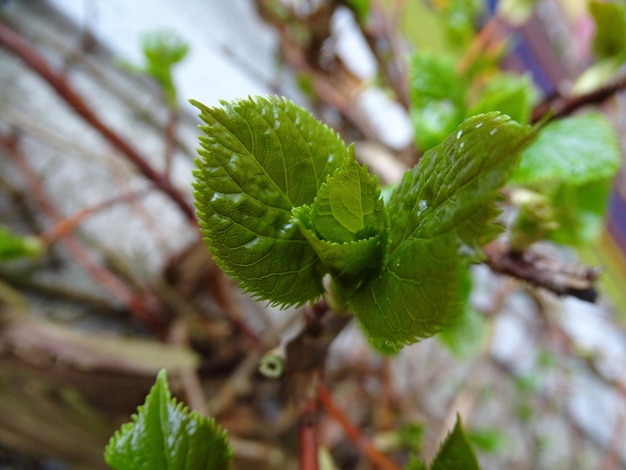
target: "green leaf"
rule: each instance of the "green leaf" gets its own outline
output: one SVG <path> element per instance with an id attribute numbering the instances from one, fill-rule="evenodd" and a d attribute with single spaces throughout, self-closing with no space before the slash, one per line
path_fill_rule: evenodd
<path id="1" fill-rule="evenodd" d="M 413 170 L 407 172 L 391 196 L 387 209 L 389 220 L 389 237 L 385 263 L 382 273 L 354 296 L 349 303 L 372 344 L 384 351 L 392 352 L 421 338 L 431 336 L 454 321 L 463 309 L 465 277 L 468 263 L 480 259 L 482 255 L 481 247 L 497 235 L 497 228 L 493 222 L 497 212 L 494 206 L 498 190 L 508 179 L 518 161 L 517 155 L 533 134 L 527 126 L 523 126 L 498 113 L 470 117 L 443 143 L 427 152 Z"/>
<path id="2" fill-rule="evenodd" d="M 539 134 L 536 140 L 523 152 L 521 163 L 512 179 L 513 184 L 530 186 L 548 197 L 554 210 L 554 220 L 558 223 L 558 228 L 549 232 L 548 238 L 563 244 L 578 245 L 591 241 L 597 236 L 602 226 L 612 180 L 620 166 L 621 156 L 618 140 L 609 122 L 603 116 L 596 114 L 586 114 L 553 122 L 546 126 Z"/>
<path id="3" fill-rule="evenodd" d="M 448 47 L 459 52 L 464 53 L 475 36 L 477 21 L 485 8 L 485 0 L 449 0 L 444 3 L 445 7 L 442 10 L 440 18 L 443 22 Z"/>
<path id="4" fill-rule="evenodd" d="M 427 470 L 427 467 L 424 462 L 420 460 L 413 456 L 411 456 L 409 461 L 403 468 L 403 470 Z"/>
<path id="5" fill-rule="evenodd" d="M 522 76 L 509 74 L 503 74 L 495 77 L 489 82 L 483 91 L 479 101 L 471 108 L 468 114 L 472 115 L 495 111 L 509 115 L 512 119 L 525 124 L 529 122 L 530 115 L 532 106 L 536 96 L 537 92 L 530 77 L 527 74 Z"/>
<path id="6" fill-rule="evenodd" d="M 512 184 L 545 186 L 545 184 L 563 182 L 573 185 L 583 184 L 599 179 L 612 178 L 619 167 L 621 159 L 618 142 L 612 126 L 602 115 L 589 113 L 551 122 L 542 129 L 535 140 L 523 151 L 520 164 L 511 180 Z"/>
<path id="7" fill-rule="evenodd" d="M 312 216 L 312 223 L 320 237 L 325 240 L 337 242 L 347 242 L 354 241 L 364 238 L 363 234 L 370 235 L 383 232 L 385 223 L 383 208 L 384 204 L 380 196 L 380 190 L 377 179 L 371 176 L 365 167 L 360 166 L 355 160 L 351 160 L 347 165 L 337 170 L 321 187 L 314 201 Z"/>
<path id="8" fill-rule="evenodd" d="M 209 108 L 197 102 L 191 102 L 201 110 L 200 118 L 207 124 L 201 127 L 205 134 L 201 139 L 194 184 L 196 203 L 202 233 L 216 262 L 226 273 L 242 282 L 240 287 L 278 306 L 300 305 L 317 297 L 323 292 L 322 279 L 324 268 L 315 251 L 302 234 L 292 215 L 292 208 L 312 204 L 319 189 L 329 176 L 352 158 L 343 141 L 330 129 L 315 119 L 304 109 L 287 100 L 257 97 L 233 102 L 223 102 L 221 107 Z"/>
<path id="9" fill-rule="evenodd" d="M 335 171 L 320 188 L 312 206 L 303 206 L 296 208 L 293 212 L 302 232 L 335 280 L 343 290 L 344 297 L 350 296 L 352 290 L 357 289 L 363 282 L 376 276 L 381 271 L 385 224 L 384 206 L 377 180 L 369 174 L 366 167 L 362 167 L 353 159 L 343 167 Z"/>
<path id="10" fill-rule="evenodd" d="M 561 244 L 578 246 L 586 244 L 595 240 L 604 226 L 606 210 L 612 186 L 612 179 L 602 179 L 578 186 L 562 184 L 551 194 L 554 211 L 554 219 L 557 224 L 557 228 L 549 232 L 547 238 Z"/>
<path id="11" fill-rule="evenodd" d="M 170 395 L 165 370 L 161 370 L 143 406 L 138 407 L 138 413 L 132 417 L 132 422 L 124 424 L 114 435 L 105 449 L 105 461 L 111 467 L 117 470 L 166 469 L 173 470 L 230 469 L 231 453 L 225 432 L 210 418 L 204 417 L 195 412 L 190 412 L 186 407 Z"/>
<path id="12" fill-rule="evenodd" d="M 432 470 L 480 470 L 480 466 L 473 450 L 463 430 L 460 416 L 457 414 L 457 420 L 454 429 L 447 437 L 442 444 L 430 468 Z"/>
<path id="13" fill-rule="evenodd" d="M 12 232 L 9 228 L 0 225 L 0 262 L 3 262 L 19 258 L 32 258 L 41 255 L 45 248 L 43 243 L 40 238 L 32 236 L 20 236 Z"/>
<path id="14" fill-rule="evenodd" d="M 589 4 L 589 10 L 595 21 L 596 31 L 593 40 L 593 49 L 596 55 L 600 59 L 622 57 L 626 54 L 626 5 L 622 2 L 607 2 L 591 1 Z"/>
<path id="15" fill-rule="evenodd" d="M 466 359 L 471 358 L 481 345 L 485 330 L 485 320 L 483 316 L 472 308 L 469 302 L 469 297 L 472 285 L 472 279 L 468 270 L 465 277 L 463 297 L 464 308 L 459 316 L 453 324 L 442 329 L 437 337 L 454 355 L 458 359 Z"/>
<path id="16" fill-rule="evenodd" d="M 479 430 L 473 430 L 468 432 L 467 435 L 469 441 L 474 447 L 486 452 L 494 453 L 502 450 L 506 447 L 507 441 L 505 437 L 499 429 L 481 429 Z"/>
<path id="17" fill-rule="evenodd" d="M 422 150 L 427 150 L 443 141 L 462 121 L 466 113 L 465 95 L 466 91 L 465 81 L 456 73 L 454 61 L 448 57 L 436 55 L 422 51 L 414 55 L 411 65 L 410 76 L 411 116 L 414 127 L 416 145 Z"/>

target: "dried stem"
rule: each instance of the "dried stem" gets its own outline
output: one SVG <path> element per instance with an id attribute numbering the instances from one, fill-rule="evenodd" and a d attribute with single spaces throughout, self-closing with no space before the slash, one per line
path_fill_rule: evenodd
<path id="1" fill-rule="evenodd" d="M 78 263 L 96 283 L 100 285 L 129 310 L 141 321 L 155 331 L 162 331 L 164 327 L 164 320 L 154 309 L 154 305 L 148 306 L 149 300 L 136 294 L 121 280 L 117 276 L 94 260 L 90 252 L 74 234 L 69 234 L 61 240 Z M 32 195 L 48 218 L 54 222 L 58 223 L 63 219 L 56 207 L 51 203 L 52 199 L 43 191 L 33 168 L 29 165 L 27 160 L 20 150 L 14 137 L 6 134 L 0 134 L 0 143 L 5 149 L 26 182 Z"/>
<path id="2" fill-rule="evenodd" d="M 142 175 L 152 182 L 161 191 L 167 194 L 189 220 L 195 223 L 195 214 L 192 206 L 185 198 L 170 182 L 167 177 L 154 169 L 142 155 L 116 132 L 105 124 L 95 113 L 85 100 L 75 91 L 64 76 L 52 70 L 44 58 L 23 38 L 18 34 L 10 29 L 6 24 L 0 22 L 0 44 L 23 60 L 29 67 L 46 81 L 66 103 L 70 106 L 86 121 L 104 137 L 134 165 Z"/>

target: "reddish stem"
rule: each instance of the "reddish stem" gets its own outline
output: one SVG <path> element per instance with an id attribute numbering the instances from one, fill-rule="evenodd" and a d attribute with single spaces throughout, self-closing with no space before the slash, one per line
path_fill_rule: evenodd
<path id="1" fill-rule="evenodd" d="M 143 176 L 154 183 L 155 187 L 169 196 L 191 222 L 195 222 L 195 216 L 193 208 L 184 197 L 170 182 L 166 176 L 155 170 L 140 153 L 100 119 L 82 97 L 76 93 L 64 76 L 52 70 L 44 58 L 23 38 L 0 21 L 0 44 L 23 60 L 29 67 L 46 81 L 66 103 L 72 107 L 79 115 L 109 141 L 111 145 L 126 156 Z"/>
<path id="2" fill-rule="evenodd" d="M 136 294 L 121 279 L 98 263 L 83 244 L 80 239 L 69 232 L 62 240 L 67 249 L 74 257 L 76 261 L 96 283 L 100 285 L 129 310 L 142 322 L 157 332 L 162 332 L 165 322 L 148 307 L 147 300 Z M 51 202 L 51 198 L 44 192 L 32 168 L 18 147 L 15 139 L 11 136 L 0 133 L 0 145 L 4 147 L 25 180 L 30 192 L 48 218 L 54 222 L 59 222 L 62 218 L 57 208 Z"/>
<path id="3" fill-rule="evenodd" d="M 329 392 L 325 387 L 321 386 L 318 392 L 318 396 L 321 403 L 329 414 L 340 424 L 349 440 L 362 451 L 369 460 L 383 470 L 400 470 L 400 467 L 393 462 L 385 455 L 373 446 L 367 437 L 362 434 L 359 429 L 351 423 L 345 415 L 334 402 Z"/>
<path id="4" fill-rule="evenodd" d="M 317 407 L 317 400 L 314 398 L 308 398 L 300 404 L 298 428 L 300 450 L 299 455 L 299 470 L 318 470 L 319 466 L 318 457 L 317 418 L 316 419 Z"/>

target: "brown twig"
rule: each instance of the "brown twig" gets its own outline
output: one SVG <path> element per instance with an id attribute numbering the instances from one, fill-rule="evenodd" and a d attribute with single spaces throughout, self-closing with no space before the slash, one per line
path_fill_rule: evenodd
<path id="1" fill-rule="evenodd" d="M 72 87 L 64 76 L 52 70 L 44 58 L 23 38 L 17 33 L 12 30 L 5 24 L 0 22 L 0 44 L 19 57 L 35 72 L 46 81 L 65 102 L 71 107 L 86 121 L 104 137 L 134 165 L 140 173 L 153 183 L 157 189 L 167 194 L 189 220 L 195 223 L 195 214 L 192 206 L 186 199 L 170 182 L 165 176 L 152 167 L 142 155 L 116 132 L 108 126 L 99 118 L 88 104 Z"/>
<path id="2" fill-rule="evenodd" d="M 129 288 L 127 284 L 96 261 L 77 236 L 69 234 L 61 240 L 79 264 L 97 284 L 101 286 L 145 324 L 157 332 L 162 332 L 164 326 L 164 320 L 154 309 L 155 305 L 149 306 L 150 300 L 138 295 Z M 27 160 L 20 150 L 16 140 L 13 136 L 0 133 L 0 145 L 3 146 L 26 182 L 32 195 L 48 218 L 57 223 L 64 219 L 52 203 L 52 199 L 43 191 L 33 168 L 29 165 Z"/>
<path id="3" fill-rule="evenodd" d="M 494 272 L 508 275 L 525 281 L 535 286 L 542 287 L 560 296 L 569 295 L 590 302 L 595 302 L 597 294 L 594 284 L 600 272 L 600 268 L 585 266 L 572 267 L 564 265 L 559 261 L 534 251 L 528 250 L 522 253 L 512 251 L 508 245 L 500 242 L 493 242 L 485 247 L 484 251 L 487 257 L 485 262 Z"/>
<path id="4" fill-rule="evenodd" d="M 561 118 L 569 115 L 580 108 L 589 105 L 601 103 L 626 88 L 626 75 L 621 77 L 617 80 L 609 84 L 587 93 L 570 97 L 565 97 L 557 96 L 541 103 L 532 111 L 531 123 L 536 123 L 542 120 L 546 115 L 551 114 L 551 119 Z"/>
<path id="5" fill-rule="evenodd" d="M 118 203 L 127 201 L 141 197 L 147 194 L 150 188 L 145 188 L 141 190 L 130 192 L 115 196 L 99 203 L 83 209 L 71 216 L 57 221 L 55 225 L 40 236 L 44 243 L 49 245 L 73 232 L 76 228 L 88 218 L 101 212 Z"/>

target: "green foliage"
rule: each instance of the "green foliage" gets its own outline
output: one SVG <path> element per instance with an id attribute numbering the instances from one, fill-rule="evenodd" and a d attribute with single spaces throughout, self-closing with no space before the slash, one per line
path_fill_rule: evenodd
<path id="1" fill-rule="evenodd" d="M 586 93 L 609 82 L 613 79 L 626 58 L 626 6 L 622 1 L 608 2 L 591 1 L 588 6 L 595 23 L 595 34 L 593 40 L 593 49 L 597 59 L 596 63 L 583 72 L 574 85 L 573 89 L 574 93 Z"/>
<path id="2" fill-rule="evenodd" d="M 174 66 L 183 60 L 187 55 L 189 51 L 189 46 L 179 35 L 172 31 L 168 30 L 157 30 L 145 34 L 142 38 L 142 51 L 145 59 L 145 63 L 139 67 L 128 64 L 122 64 L 131 70 L 140 73 L 144 73 L 150 76 L 159 83 L 162 88 L 168 105 L 172 109 L 178 108 L 177 97 L 177 93 L 172 74 Z"/>
<path id="3" fill-rule="evenodd" d="M 205 123 L 195 178 L 195 195 L 201 230 L 217 263 L 246 290 L 278 306 L 300 305 L 323 294 L 322 277 L 329 272 L 340 297 L 347 302 L 372 344 L 390 353 L 420 338 L 431 336 L 457 318 L 467 295 L 466 282 L 467 264 L 481 258 L 481 247 L 498 233 L 492 219 L 498 214 L 493 206 L 499 188 L 506 182 L 517 163 L 517 155 L 532 134 L 528 128 L 496 113 L 469 118 L 444 143 L 428 152 L 393 191 L 385 207 L 377 180 L 355 161 L 353 152 L 328 128 L 295 104 L 278 98 L 257 98 L 226 103 L 212 109 L 195 102 Z"/>
<path id="4" fill-rule="evenodd" d="M 476 448 L 486 452 L 495 453 L 503 450 L 506 446 L 506 439 L 500 430 L 494 429 L 481 429 L 479 430 L 472 430 L 467 433 L 467 437 L 470 443 Z"/>
<path id="5" fill-rule="evenodd" d="M 392 194 L 387 209 L 389 217 L 389 241 L 382 273 L 350 299 L 349 303 L 363 329 L 375 346 L 384 351 L 392 352 L 421 338 L 431 336 L 454 321 L 462 311 L 466 293 L 465 280 L 467 264 L 480 259 L 482 246 L 493 238 L 498 232 L 493 220 L 497 213 L 493 205 L 497 197 L 497 191 L 508 179 L 518 161 L 517 155 L 532 135 L 528 128 L 512 121 L 508 117 L 494 113 L 472 117 L 464 122 L 445 142 L 427 152 L 413 170 L 409 171 Z"/>
<path id="6" fill-rule="evenodd" d="M 603 116 L 596 114 L 585 114 L 556 121 L 547 125 L 533 142 L 523 151 L 521 162 L 512 179 L 513 184 L 529 187 L 546 196 L 551 202 L 558 228 L 549 232 L 550 238 L 561 243 L 577 245 L 593 240 L 602 224 L 612 180 L 620 165 L 621 157 L 618 141 L 610 124 Z"/>
<path id="7" fill-rule="evenodd" d="M 444 441 L 431 465 L 430 470 L 479 470 L 480 468 L 476 457 L 462 427 L 460 416 L 457 415 L 457 419 L 456 424 L 453 430 Z"/>
<path id="8" fill-rule="evenodd" d="M 531 108 L 537 98 L 537 92 L 529 76 L 518 76 L 510 74 L 500 74 L 490 79 L 484 87 L 471 87 L 468 83 L 469 78 L 458 73 L 455 62 L 451 56 L 437 55 L 421 50 L 413 56 L 410 71 L 411 117 L 414 129 L 416 146 L 422 150 L 426 150 L 440 143 L 468 116 L 496 111 L 509 115 L 512 119 L 524 124 L 529 123 Z M 470 97 L 470 90 L 476 96 Z"/>
<path id="9" fill-rule="evenodd" d="M 411 117 L 414 126 L 416 145 L 422 150 L 430 149 L 444 140 L 464 119 L 466 112 L 466 86 L 464 80 L 456 73 L 454 61 L 449 57 L 437 55 L 422 51 L 415 54 L 411 63 L 410 75 Z"/>
<path id="10" fill-rule="evenodd" d="M 205 123 L 194 184 L 196 203 L 202 232 L 216 262 L 227 274 L 241 281 L 242 288 L 277 306 L 301 305 L 316 298 L 323 293 L 322 279 L 324 266 L 313 247 L 306 239 L 292 215 L 292 209 L 313 203 L 318 191 L 326 179 L 353 157 L 336 133 L 316 120 L 305 110 L 288 101 L 275 98 L 255 98 L 227 103 L 222 103 L 222 107 L 210 108 L 196 102 L 192 103 L 201 110 L 200 116 Z"/>
<path id="11" fill-rule="evenodd" d="M 480 470 L 480 466 L 469 441 L 463 429 L 461 419 L 457 414 L 457 419 L 453 430 L 442 443 L 438 452 L 429 467 L 422 461 L 412 456 L 410 460 L 403 470 Z"/>
<path id="12" fill-rule="evenodd" d="M 0 262 L 8 261 L 19 258 L 32 258 L 40 255 L 44 250 L 43 242 L 39 238 L 31 236 L 20 236 L 16 234 L 8 228 L 0 225 Z"/>
<path id="13" fill-rule="evenodd" d="M 452 325 L 443 328 L 438 335 L 438 339 L 459 359 L 470 358 L 477 350 L 481 344 L 484 334 L 486 321 L 484 317 L 473 309 L 469 304 L 468 300 L 472 285 L 472 278 L 468 269 L 465 276 L 462 302 L 464 306 L 463 310 L 459 316 Z"/>
<path id="14" fill-rule="evenodd" d="M 161 370 L 144 404 L 133 417 L 132 422 L 124 424 L 111 439 L 105 450 L 105 460 L 108 465 L 117 470 L 162 469 L 173 470 L 226 469 L 230 468 L 231 454 L 226 435 L 213 420 L 190 411 L 170 395 L 165 370 Z"/>
<path id="15" fill-rule="evenodd" d="M 602 59 L 619 57 L 623 58 L 626 53 L 626 5 L 622 2 L 607 2 L 591 1 L 589 4 L 589 10 L 594 19 L 596 27 L 596 32 L 593 39 L 593 49 L 598 59 Z"/>
<path id="16" fill-rule="evenodd" d="M 385 222 L 384 207 L 377 180 L 369 174 L 366 167 L 362 167 L 353 159 L 343 167 L 335 171 L 320 188 L 312 206 L 302 206 L 294 209 L 294 216 L 298 223 L 304 236 L 309 242 L 346 297 L 350 296 L 350 290 L 359 287 L 364 280 L 377 275 L 382 264 L 382 249 L 384 241 Z"/>
<path id="17" fill-rule="evenodd" d="M 485 0 L 448 0 L 442 10 L 440 18 L 443 23 L 444 30 L 448 45 L 455 50 L 464 53 L 474 37 L 476 32 L 476 21 L 485 8 Z"/>
<path id="18" fill-rule="evenodd" d="M 496 76 L 485 86 L 477 103 L 470 108 L 468 115 L 472 115 L 494 111 L 498 111 L 506 114 L 514 120 L 524 124 L 529 123 L 531 108 L 535 101 L 537 93 L 529 75 L 522 76 L 509 74 L 502 74 Z"/>

